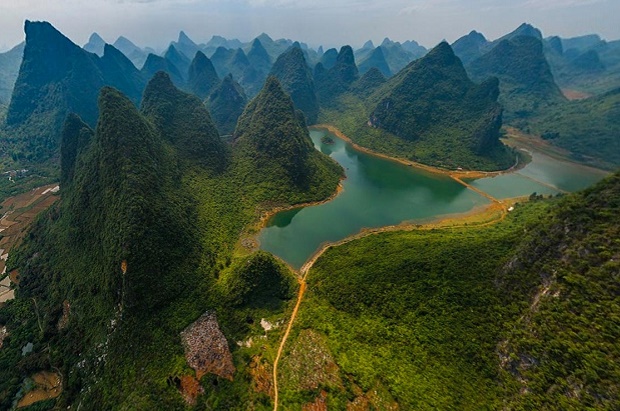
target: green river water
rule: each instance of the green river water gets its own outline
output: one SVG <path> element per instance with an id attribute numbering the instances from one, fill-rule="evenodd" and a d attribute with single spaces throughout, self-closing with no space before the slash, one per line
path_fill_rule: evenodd
<path id="1" fill-rule="evenodd" d="M 359 151 L 343 140 L 323 130 L 311 130 L 310 135 L 316 148 L 336 160 L 345 170 L 346 178 L 343 182 L 343 190 L 335 199 L 323 204 L 281 212 L 275 215 L 258 235 L 260 248 L 278 256 L 295 268 L 299 268 L 323 243 L 337 241 L 359 232 L 362 228 L 373 228 L 414 221 L 422 223 L 443 215 L 466 212 L 477 206 L 488 204 L 489 200 L 444 175 L 431 173 Z M 605 173 L 574 164 L 562 162 L 538 153 L 532 153 L 532 162 L 518 172 L 472 181 L 472 185 L 498 198 L 505 198 L 528 195 L 534 192 L 541 194 L 555 194 L 561 191 L 574 191 L 588 186 L 601 179 Z M 327 134 L 333 140 L 333 144 L 324 144 L 320 139 Z"/>

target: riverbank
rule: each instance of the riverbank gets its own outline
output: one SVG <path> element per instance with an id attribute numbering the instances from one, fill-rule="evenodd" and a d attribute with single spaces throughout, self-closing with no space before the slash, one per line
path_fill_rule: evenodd
<path id="1" fill-rule="evenodd" d="M 257 221 L 247 227 L 241 235 L 236 247 L 236 254 L 243 255 L 257 251 L 260 246 L 260 242 L 257 237 L 261 229 L 265 228 L 270 219 L 278 213 L 308 207 L 324 204 L 334 199 L 344 190 L 342 182 L 347 176 L 342 176 L 336 188 L 335 192 L 323 200 L 284 206 L 279 206 L 260 211 L 260 215 Z M 296 271 L 289 264 L 280 259 L 284 263 L 291 268 L 292 271 Z"/>
<path id="2" fill-rule="evenodd" d="M 308 259 L 298 272 L 300 285 L 295 305 L 278 349 L 273 368 L 274 392 L 274 411 L 278 410 L 279 403 L 278 386 L 278 366 L 288 338 L 294 324 L 306 290 L 309 271 L 319 258 L 330 248 L 337 247 L 362 238 L 382 233 L 394 231 L 429 230 L 442 229 L 454 229 L 466 227 L 477 228 L 492 225 L 503 221 L 508 213 L 516 203 L 529 200 L 527 197 L 519 197 L 493 202 L 486 206 L 475 208 L 467 212 L 444 216 L 426 223 L 404 223 L 372 229 L 365 229 L 358 233 L 338 241 L 324 244 Z"/>
<path id="3" fill-rule="evenodd" d="M 514 165 L 506 170 L 490 171 L 460 170 L 448 170 L 405 159 L 390 156 L 386 154 L 380 153 L 359 145 L 334 126 L 327 124 L 318 124 L 310 127 L 310 129 L 323 129 L 335 135 L 353 146 L 357 150 L 373 156 L 379 157 L 385 159 L 432 173 L 453 177 L 477 179 L 478 178 L 491 177 L 513 172 L 524 167 L 527 163 L 520 161 L 518 155 Z"/>
<path id="4" fill-rule="evenodd" d="M 339 246 L 372 235 L 393 231 L 432 230 L 437 229 L 453 229 L 465 227 L 480 227 L 495 224 L 504 220 L 509 211 L 519 201 L 527 201 L 527 197 L 499 200 L 465 182 L 461 178 L 487 177 L 493 175 L 499 175 L 508 171 L 490 173 L 484 172 L 473 172 L 461 171 L 453 172 L 394 158 L 366 149 L 355 144 L 345 135 L 333 126 L 321 125 L 314 128 L 325 129 L 350 144 L 356 149 L 365 153 L 424 170 L 432 173 L 446 175 L 467 188 L 483 196 L 492 202 L 488 205 L 476 207 L 464 213 L 457 213 L 442 216 L 427 222 L 408 222 L 371 229 L 363 229 L 359 232 L 335 242 L 328 242 L 321 245 L 297 271 L 300 285 L 296 303 L 279 346 L 274 363 L 273 375 L 274 385 L 274 411 L 278 410 L 279 404 L 278 381 L 278 366 L 288 338 L 295 321 L 306 290 L 306 281 L 310 270 L 317 260 L 330 248 Z M 518 165 L 518 161 L 510 170 L 514 171 Z"/>
<path id="5" fill-rule="evenodd" d="M 506 145 L 523 150 L 530 151 L 535 151 L 561 162 L 567 163 L 579 167 L 588 172 L 598 173 L 607 175 L 611 171 L 597 168 L 575 161 L 571 156 L 570 151 L 551 144 L 547 141 L 532 135 L 523 132 L 513 127 L 506 126 L 505 128 L 507 133 L 504 141 Z"/>

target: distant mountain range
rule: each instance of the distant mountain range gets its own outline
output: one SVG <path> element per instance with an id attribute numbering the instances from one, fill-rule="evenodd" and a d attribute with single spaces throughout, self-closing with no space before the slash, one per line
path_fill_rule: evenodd
<path id="1" fill-rule="evenodd" d="M 287 210 L 276 226 L 288 225 L 307 204 L 327 201 L 336 195 L 345 170 L 328 155 L 330 138 L 321 138 L 321 150 L 316 150 L 307 125 L 321 123 L 337 127 L 359 146 L 385 155 L 444 169 L 443 181 L 457 190 L 414 183 L 421 196 L 436 196 L 438 207 L 469 189 L 454 170 L 508 170 L 518 154 L 500 140 L 504 122 L 568 150 L 579 161 L 608 169 L 620 167 L 620 86 L 579 101 L 567 101 L 554 75 L 571 85 L 614 86 L 615 45 L 591 36 L 577 39 L 544 38 L 539 30 L 527 24 L 493 42 L 475 31 L 451 45 L 443 41 L 428 51 L 411 40 L 402 44 L 386 39 L 377 47 L 370 41 L 357 51 L 348 45 L 323 52 L 289 40 L 272 40 L 265 33 L 248 43 L 216 37 L 200 45 L 183 33 L 162 52 L 143 49 L 121 37 L 112 46 L 95 34 L 82 49 L 47 22 L 25 22 L 26 43 L 0 56 L 1 86 L 13 88 L 4 123 L 0 129 L 0 164 L 29 171 L 27 184 L 2 179 L 26 192 L 43 177 L 61 184 L 43 201 L 54 200 L 32 223 L 7 262 L 6 272 L 19 277 L 14 300 L 0 304 L 0 409 L 14 409 L 44 371 L 62 384 L 62 393 L 27 409 L 143 410 L 240 409 L 336 409 L 618 409 L 619 343 L 618 304 L 620 172 L 580 194 L 547 199 L 533 193 L 528 204 L 495 202 L 457 222 L 450 215 L 444 229 L 394 231 L 348 238 L 345 245 L 330 245 L 314 256 L 310 278 L 299 276 L 275 256 L 259 250 L 256 234 L 273 211 Z M 393 195 L 392 181 L 381 187 L 368 180 L 377 196 Z M 415 198 L 401 197 L 402 207 L 416 207 Z M 371 177 L 383 173 L 359 162 Z M 14 200 L 31 214 L 29 202 Z M 342 157 L 358 155 L 345 146 Z M 340 224 L 316 219 L 313 224 Z"/>
<path id="2" fill-rule="evenodd" d="M 8 105 L 10 100 L 14 85 L 19 73 L 19 70 L 22 59 L 25 43 L 21 43 L 10 50 L 4 53 L 0 53 L 0 105 Z"/>
<path id="3" fill-rule="evenodd" d="M 314 124 L 341 103 L 341 99 L 352 93 L 375 107 L 365 107 L 363 117 L 375 112 L 369 123 L 386 130 L 391 127 L 376 104 L 379 97 L 373 94 L 385 81 L 404 77 L 411 64 L 427 54 L 428 50 L 414 41 L 398 42 L 385 38 L 378 47 L 369 41 L 356 51 L 348 45 L 339 49 L 315 50 L 304 44 L 285 39 L 274 40 L 264 33 L 247 43 L 215 36 L 203 44 L 196 43 L 184 31 L 162 52 L 137 46 L 122 35 L 111 46 L 95 32 L 81 49 L 47 23 L 26 22 L 26 43 L 0 55 L 0 105 L 8 106 L 6 120 L 11 140 L 13 157 L 38 161 L 56 156 L 61 127 L 67 113 L 74 111 L 88 124 L 94 125 L 98 115 L 96 96 L 103 85 L 114 86 L 139 105 L 146 84 L 159 70 L 167 73 L 176 87 L 196 95 L 208 106 L 220 134 L 231 135 L 247 102 L 261 90 L 268 75 L 277 77 L 297 108 L 303 113 L 308 124 Z M 525 130 L 550 112 L 561 110 L 568 101 L 564 94 L 571 98 L 610 91 L 620 87 L 620 42 L 607 42 L 594 35 L 565 39 L 554 37 L 544 38 L 540 30 L 526 23 L 494 41 L 487 40 L 483 34 L 473 31 L 454 42 L 452 48 L 472 80 L 484 84 L 493 76 L 499 80 L 499 101 L 503 107 L 502 121 Z M 420 114 L 406 109 L 399 114 L 398 123 L 406 124 Z M 425 104 L 424 97 L 418 96 L 413 105 Z M 597 155 L 583 152 L 595 162 Z M 563 139 L 550 139 L 551 143 L 558 144 Z"/>

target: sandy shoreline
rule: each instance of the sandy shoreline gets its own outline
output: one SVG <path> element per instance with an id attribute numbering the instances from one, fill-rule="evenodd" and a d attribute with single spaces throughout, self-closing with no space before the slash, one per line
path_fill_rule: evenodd
<path id="1" fill-rule="evenodd" d="M 500 213 L 500 217 L 486 221 L 482 225 L 490 224 L 504 219 L 507 212 L 508 204 L 513 203 L 510 199 L 500 200 L 462 180 L 466 178 L 479 178 L 496 176 L 512 172 L 525 165 L 519 164 L 518 157 L 516 163 L 510 169 L 490 172 L 474 171 L 446 170 L 378 153 L 356 144 L 347 136 L 334 126 L 326 124 L 319 124 L 310 128 L 326 130 L 350 144 L 357 150 L 373 156 L 416 168 L 430 173 L 448 176 L 460 184 L 491 201 L 490 205 L 475 207 L 467 212 L 438 216 L 425 222 L 403 222 L 399 224 L 369 229 L 364 227 L 357 233 L 336 242 L 322 244 L 299 269 L 294 269 L 290 264 L 279 258 L 278 259 L 288 266 L 293 272 L 297 272 L 302 278 L 320 255 L 328 248 L 344 244 L 350 241 L 370 235 L 390 231 L 441 228 L 446 227 L 445 221 L 457 222 L 466 221 L 471 218 L 487 215 L 491 212 Z M 330 197 L 320 201 L 273 208 L 262 212 L 258 221 L 249 228 L 241 238 L 242 247 L 249 251 L 253 251 L 260 248 L 260 243 L 257 238 L 260 231 L 267 226 L 270 219 L 279 212 L 323 204 L 332 200 L 342 192 L 343 188 L 342 182 L 347 176 L 343 176 L 340 181 L 335 192 Z M 242 244 L 250 239 L 251 244 Z M 248 231 L 254 234 L 247 235 Z"/>
<path id="2" fill-rule="evenodd" d="M 353 146 L 357 150 L 365 153 L 374 156 L 429 172 L 431 173 L 461 178 L 478 178 L 491 177 L 513 172 L 521 167 L 526 165 L 519 163 L 518 158 L 515 164 L 511 167 L 504 170 L 492 171 L 458 170 L 449 170 L 427 165 L 421 163 L 390 156 L 386 154 L 380 153 L 359 145 L 334 126 L 327 124 L 318 124 L 310 127 L 312 129 L 324 129 L 335 135 Z"/>

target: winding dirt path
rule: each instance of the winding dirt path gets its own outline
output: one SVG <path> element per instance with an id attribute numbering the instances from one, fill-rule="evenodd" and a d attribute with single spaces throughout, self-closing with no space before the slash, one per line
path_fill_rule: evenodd
<path id="1" fill-rule="evenodd" d="M 490 200 L 491 204 L 472 213 L 462 213 L 454 217 L 441 219 L 433 223 L 425 224 L 403 224 L 388 226 L 372 229 L 367 229 L 338 241 L 324 244 L 306 261 L 299 271 L 299 280 L 300 286 L 296 303 L 278 349 L 273 365 L 274 411 L 278 411 L 279 401 L 278 376 L 278 367 L 284 348 L 297 315 L 307 287 L 306 280 L 310 269 L 326 250 L 369 236 L 385 232 L 440 229 L 450 229 L 468 227 L 480 227 L 492 225 L 504 220 L 508 212 L 508 204 L 514 203 L 516 199 L 502 201 L 462 180 L 462 178 L 477 178 L 503 174 L 513 171 L 519 167 L 518 157 L 514 166 L 507 170 L 495 172 L 461 171 L 451 171 L 443 170 L 417 163 L 395 158 L 358 146 L 339 130 L 331 125 L 320 125 L 315 128 L 324 128 L 353 145 L 357 149 L 366 153 L 426 170 L 435 173 L 447 175 L 467 188 Z M 467 223 L 468 219 L 486 214 L 492 215 L 491 219 L 479 222 Z M 457 222 L 457 224 L 450 224 L 442 225 L 447 222 Z M 499 210 L 499 216 L 494 216 Z"/>

